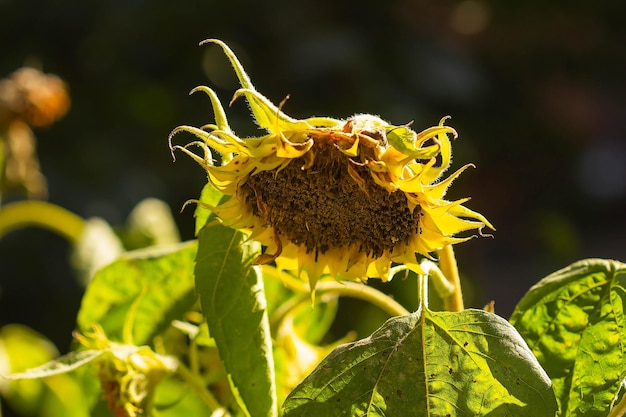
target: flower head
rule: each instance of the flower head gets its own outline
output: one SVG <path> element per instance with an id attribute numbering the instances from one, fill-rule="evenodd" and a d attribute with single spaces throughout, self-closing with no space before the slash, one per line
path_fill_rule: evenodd
<path id="1" fill-rule="evenodd" d="M 65 115 L 69 107 L 70 101 L 67 91 L 67 85 L 58 77 L 51 74 L 45 74 L 35 68 L 23 67 L 13 73 L 10 77 L 0 80 L 0 124 L 7 124 L 11 121 L 17 119 L 22 120 L 32 126 L 48 126 Z"/>
<path id="2" fill-rule="evenodd" d="M 392 261 L 417 266 L 416 253 L 426 256 L 447 245 L 466 241 L 472 237 L 457 237 L 458 233 L 492 226 L 482 215 L 463 206 L 468 199 L 449 201 L 444 199 L 448 187 L 469 165 L 464 166 L 447 178 L 441 177 L 451 163 L 451 143 L 448 135 L 457 136 L 455 129 L 444 125 L 445 117 L 438 125 L 416 133 L 408 125 L 393 125 L 374 115 L 360 114 L 344 120 L 322 117 L 295 120 L 282 112 L 282 105 L 276 106 L 256 90 L 233 52 L 220 40 L 207 40 L 221 46 L 234 68 L 242 88 L 235 92 L 233 100 L 244 95 L 249 104 L 256 122 L 268 133 L 259 137 L 240 138 L 229 127 L 223 108 L 214 91 L 207 87 L 199 87 L 193 90 L 206 92 L 212 102 L 216 123 L 200 127 L 178 126 L 170 136 L 182 131 L 190 132 L 199 139 L 185 146 L 172 146 L 185 152 L 206 169 L 211 184 L 231 199 L 212 209 L 225 225 L 252 233 L 250 238 L 260 241 L 268 249 L 256 262 L 267 263 L 275 260 L 279 268 L 305 270 L 312 287 L 322 274 L 327 273 L 349 279 L 366 280 L 369 276 L 388 280 Z M 190 145 L 198 145 L 203 151 L 200 156 L 189 150 Z"/>
<path id="3" fill-rule="evenodd" d="M 148 346 L 139 346 L 117 343 L 109 340 L 101 326 L 94 324 L 92 330 L 83 334 L 75 334 L 76 339 L 86 348 L 104 352 L 97 360 L 99 370 L 98 375 L 104 395 L 110 409 L 114 411 L 116 417 L 136 417 L 144 414 L 149 407 L 156 386 L 166 375 L 174 372 L 178 366 L 175 359 L 157 354 Z"/>
<path id="4" fill-rule="evenodd" d="M 0 80 L 0 147 L 4 148 L 0 160 L 4 158 L 4 168 L 0 162 L 0 189 L 5 190 L 24 190 L 30 198 L 45 198 L 47 192 L 46 179 L 40 171 L 36 150 L 36 139 L 30 127 L 42 127 L 47 126 L 63 117 L 69 109 L 70 101 L 66 84 L 57 76 L 50 74 L 45 74 L 34 68 L 22 67 L 6 78 Z"/>

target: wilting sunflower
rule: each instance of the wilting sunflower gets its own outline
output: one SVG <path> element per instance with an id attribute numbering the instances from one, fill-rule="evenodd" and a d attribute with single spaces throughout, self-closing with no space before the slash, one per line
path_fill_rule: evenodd
<path id="1" fill-rule="evenodd" d="M 185 152 L 206 169 L 210 183 L 231 199 L 212 209 L 225 225 L 248 232 L 251 237 L 267 247 L 265 254 L 258 258 L 257 263 L 276 262 L 279 268 L 306 271 L 312 288 L 324 272 L 344 279 L 366 280 L 369 276 L 389 280 L 391 262 L 403 263 L 417 268 L 416 253 L 428 257 L 431 253 L 448 245 L 466 241 L 472 237 L 457 237 L 458 233 L 492 227 L 482 215 L 463 206 L 468 199 L 449 201 L 444 199 L 448 187 L 471 163 L 446 178 L 441 177 L 452 161 L 450 136 L 457 137 L 455 129 L 444 125 L 445 117 L 438 125 L 416 133 L 407 125 L 391 125 L 377 116 L 361 114 L 342 120 L 320 117 L 297 120 L 285 115 L 281 109 L 257 92 L 234 53 L 221 40 L 204 40 L 221 46 L 234 68 L 242 88 L 235 92 L 233 100 L 243 95 L 248 102 L 256 123 L 268 133 L 260 137 L 240 138 L 230 129 L 222 106 L 214 91 L 207 87 L 198 87 L 191 92 L 203 91 L 210 97 L 216 122 L 202 127 L 179 126 L 170 134 L 170 146 Z M 171 146 L 171 136 L 182 131 L 190 132 L 200 139 L 185 146 Z M 198 145 L 203 151 L 199 156 L 188 149 L 192 145 Z"/>

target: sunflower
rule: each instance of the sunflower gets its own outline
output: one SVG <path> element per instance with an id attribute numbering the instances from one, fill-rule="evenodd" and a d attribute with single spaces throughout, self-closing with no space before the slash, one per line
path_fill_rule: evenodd
<path id="1" fill-rule="evenodd" d="M 255 89 L 239 61 L 230 48 L 220 40 L 210 39 L 201 43 L 215 43 L 221 47 L 233 66 L 242 87 L 234 93 L 233 101 L 242 96 L 247 100 L 256 123 L 268 133 L 259 137 L 240 138 L 229 127 L 224 110 L 214 91 L 204 86 L 195 88 L 192 92 L 202 91 L 210 97 L 216 122 L 202 127 L 179 126 L 170 133 L 170 147 L 185 152 L 207 170 L 209 183 L 231 198 L 212 210 L 225 225 L 250 233 L 250 237 L 266 246 L 266 252 L 258 258 L 257 263 L 263 264 L 275 261 L 279 268 L 306 272 L 312 289 L 321 275 L 330 274 L 338 278 L 365 281 L 369 276 L 389 280 L 392 263 L 401 263 L 419 270 L 416 253 L 426 257 L 445 246 L 466 241 L 473 236 L 458 237 L 458 233 L 492 227 L 485 217 L 463 206 L 468 199 L 449 201 L 444 199 L 448 187 L 471 163 L 461 168 L 446 178 L 441 178 L 451 162 L 451 136 L 457 138 L 457 132 L 442 119 L 438 125 L 416 133 L 408 125 L 393 125 L 374 115 L 359 114 L 344 120 L 322 117 L 313 117 L 300 120 L 289 117 L 282 110 L 284 101 L 277 107 Z M 172 146 L 172 136 L 183 131 L 191 133 L 199 139 L 184 146 Z M 196 145 L 203 151 L 198 155 L 189 149 Z"/>

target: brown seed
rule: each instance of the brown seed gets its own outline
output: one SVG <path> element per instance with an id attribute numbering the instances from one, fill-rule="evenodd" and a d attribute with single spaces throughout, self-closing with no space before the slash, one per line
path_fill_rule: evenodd
<path id="1" fill-rule="evenodd" d="M 406 195 L 401 191 L 390 192 L 375 183 L 368 168 L 362 164 L 355 164 L 332 144 L 317 142 L 309 152 L 313 156 L 304 156 L 293 160 L 281 170 L 263 171 L 250 176 L 240 187 L 238 193 L 253 214 L 263 219 L 266 226 L 272 226 L 280 237 L 285 237 L 294 244 L 306 246 L 307 253 L 322 254 L 333 248 L 359 247 L 361 252 L 380 258 L 385 250 L 392 251 L 397 244 L 405 242 L 418 231 L 420 218 L 418 206 L 413 212 L 408 208 Z"/>

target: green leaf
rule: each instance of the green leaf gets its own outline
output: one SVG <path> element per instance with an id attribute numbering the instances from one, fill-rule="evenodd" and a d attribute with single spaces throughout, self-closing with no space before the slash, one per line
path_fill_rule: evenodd
<path id="1" fill-rule="evenodd" d="M 459 313 L 425 311 L 390 319 L 368 338 L 337 347 L 290 395 L 284 403 L 284 416 L 383 416 L 387 417 L 424 416 L 531 416 L 535 417 L 554 416 L 556 406 L 549 379 L 514 328 L 504 319 L 481 310 L 466 310 Z"/>
<path id="2" fill-rule="evenodd" d="M 86 287 L 96 272 L 103 267 L 109 264 L 119 257 L 124 251 L 124 245 L 111 226 L 103 218 L 93 217 L 84 221 L 84 227 L 80 236 L 76 241 L 72 249 L 71 257 L 71 261 L 79 280 L 80 284 Z"/>
<path id="3" fill-rule="evenodd" d="M 199 245 L 196 263 L 196 286 L 211 335 L 215 341 L 239 404 L 249 417 L 277 416 L 276 393 L 270 331 L 263 283 L 258 268 L 252 265 L 259 253 L 259 246 L 245 241 L 244 234 L 216 223 L 202 229 L 199 235 Z"/>
<path id="4" fill-rule="evenodd" d="M 298 334 L 302 335 L 303 339 L 312 344 L 319 344 L 327 334 L 331 328 L 336 318 L 338 307 L 338 298 L 333 298 L 327 297 L 321 301 L 316 301 L 315 307 L 311 309 L 310 302 L 310 297 L 307 297 L 306 307 L 297 312 L 294 322 L 294 329 Z"/>
<path id="5" fill-rule="evenodd" d="M 626 265 L 617 261 L 590 259 L 575 263 L 544 278 L 525 295 L 516 307 L 510 320 L 520 333 L 552 379 L 559 407 L 559 416 L 605 416 L 617 397 L 620 387 L 626 377 L 626 358 L 624 353 L 626 342 L 626 322 L 624 318 L 624 303 L 626 295 Z"/>
<path id="6" fill-rule="evenodd" d="M 189 388 L 189 386 L 178 377 L 168 376 L 155 387 L 154 402 L 154 407 L 151 411 L 150 417 L 174 417 L 197 416 L 212 416 L 211 411 L 195 390 Z M 109 412 L 106 416 L 111 416 Z M 214 414 L 219 416 L 219 413 Z"/>
<path id="7" fill-rule="evenodd" d="M 161 200 L 153 198 L 146 198 L 137 204 L 131 212 L 127 220 L 127 225 L 122 234 L 124 245 L 128 250 L 164 245 L 180 243 L 180 235 L 171 211 L 169 205 Z"/>
<path id="8" fill-rule="evenodd" d="M 88 286 L 79 311 L 77 320 L 80 331 L 85 332 L 95 323 L 100 323 L 109 339 L 137 345 L 148 344 L 154 336 L 164 330 L 169 324 L 191 308 L 196 299 L 193 277 L 194 259 L 197 249 L 197 243 L 193 241 L 184 243 L 129 252 L 106 267 L 98 271 Z"/>
<path id="9" fill-rule="evenodd" d="M 195 226 L 196 236 L 202 228 L 206 225 L 208 219 L 211 214 L 209 207 L 216 207 L 219 203 L 223 195 L 220 191 L 215 188 L 209 181 L 204 187 L 201 193 L 201 197 L 194 213 L 196 219 Z"/>
<path id="10" fill-rule="evenodd" d="M 101 355 L 105 351 L 95 350 L 86 350 L 82 351 L 73 351 L 68 354 L 46 363 L 38 367 L 29 369 L 23 372 L 2 376 L 11 380 L 32 379 L 36 379 L 69 372 L 74 370 L 92 361 Z"/>
<path id="11" fill-rule="evenodd" d="M 440 152 L 440 145 L 435 144 L 426 147 L 422 147 L 422 143 L 417 143 L 417 134 L 407 126 L 390 126 L 387 130 L 386 135 L 387 139 L 392 146 L 404 154 L 412 158 L 429 159 L 437 156 Z M 441 132 L 445 133 L 447 129 L 440 127 L 436 128 L 431 128 L 430 138 Z"/>
<path id="12" fill-rule="evenodd" d="M 77 381 L 75 374 L 60 374 L 69 370 L 46 372 L 42 367 L 37 375 L 26 369 L 37 367 L 47 362 L 43 367 L 51 368 L 51 364 L 58 363 L 58 361 L 49 362 L 59 354 L 53 344 L 42 335 L 25 326 L 16 324 L 11 324 L 0 328 L 0 391 L 2 398 L 17 414 L 26 416 L 67 417 L 86 417 L 90 415 L 87 388 Z M 44 376 L 48 378 L 36 379 Z"/>

